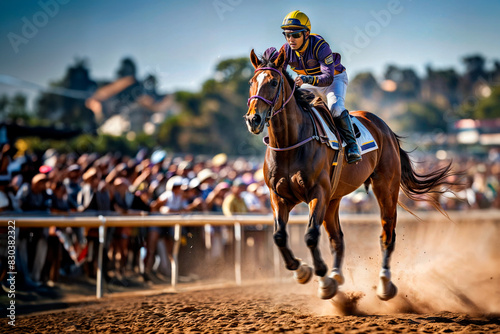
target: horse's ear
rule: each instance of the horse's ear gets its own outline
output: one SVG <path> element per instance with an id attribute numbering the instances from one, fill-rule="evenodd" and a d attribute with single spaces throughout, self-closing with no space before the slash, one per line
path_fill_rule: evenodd
<path id="1" fill-rule="evenodd" d="M 284 46 L 281 47 L 281 48 L 278 56 L 274 63 L 276 67 L 276 68 L 281 69 L 285 61 L 286 57 L 286 51 Z"/>
<path id="2" fill-rule="evenodd" d="M 250 58 L 251 62 L 255 69 L 257 69 L 261 64 L 261 63 L 254 51 L 254 49 L 252 49 L 250 54 Z"/>

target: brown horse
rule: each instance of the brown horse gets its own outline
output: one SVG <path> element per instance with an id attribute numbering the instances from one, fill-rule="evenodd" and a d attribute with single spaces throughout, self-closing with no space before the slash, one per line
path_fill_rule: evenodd
<path id="1" fill-rule="evenodd" d="M 306 284 L 312 276 L 312 268 L 295 257 L 287 244 L 286 227 L 290 212 L 294 206 L 303 201 L 309 205 L 309 218 L 305 239 L 306 243 L 312 254 L 315 275 L 319 276 L 319 297 L 325 299 L 331 298 L 336 294 L 338 285 L 344 282 L 341 266 L 344 253 L 343 233 L 339 221 L 339 205 L 342 197 L 352 192 L 364 184 L 367 188 L 371 184 L 380 208 L 382 228 L 380 239 L 383 257 L 377 294 L 380 299 L 389 300 L 397 294 L 397 289 L 391 281 L 390 258 L 394 249 L 398 199 L 400 189 L 411 199 L 427 201 L 439 208 L 439 204 L 433 195 L 442 193 L 443 186 L 450 186 L 446 179 L 451 174 L 451 164 L 441 169 L 422 175 L 416 173 L 407 152 L 401 148 L 398 136 L 377 116 L 369 112 L 357 111 L 352 113 L 373 135 L 379 148 L 363 155 L 362 161 L 354 165 L 347 165 L 343 158 L 339 166 L 334 166 L 335 151 L 314 139 L 314 125 L 308 114 L 311 100 L 306 92 L 295 88 L 294 81 L 282 68 L 286 52 L 282 49 L 274 62 L 264 55 L 260 60 L 252 50 L 250 58 L 256 72 L 251 80 L 249 108 L 245 117 L 249 132 L 259 134 L 263 131 L 264 125 L 268 126 L 269 141 L 263 169 L 266 183 L 269 188 L 275 224 L 274 240 L 282 255 L 287 269 L 295 271 L 294 276 L 299 283 Z M 321 224 L 323 224 L 329 236 L 331 251 L 334 259 L 332 271 L 328 275 L 328 269 L 321 256 L 318 246 Z M 338 185 L 334 186 L 332 178 L 336 167 L 342 167 Z"/>

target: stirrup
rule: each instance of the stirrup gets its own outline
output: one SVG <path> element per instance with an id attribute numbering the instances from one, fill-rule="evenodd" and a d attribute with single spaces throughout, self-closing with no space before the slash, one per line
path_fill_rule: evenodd
<path id="1" fill-rule="evenodd" d="M 353 152 L 351 153 L 351 157 L 348 155 L 350 155 L 349 152 L 346 152 L 346 157 L 348 165 L 349 164 L 357 163 L 362 160 L 362 157 L 359 151 L 359 149 L 357 149 L 358 152 Z M 348 151 L 347 146 L 346 147 L 346 151 Z M 356 145 L 357 147 L 357 144 Z"/>
<path id="2" fill-rule="evenodd" d="M 359 162 L 363 159 L 361 158 L 363 157 L 360 156 L 356 157 L 352 159 L 349 160 L 348 158 L 347 162 L 349 164 L 354 164 Z"/>

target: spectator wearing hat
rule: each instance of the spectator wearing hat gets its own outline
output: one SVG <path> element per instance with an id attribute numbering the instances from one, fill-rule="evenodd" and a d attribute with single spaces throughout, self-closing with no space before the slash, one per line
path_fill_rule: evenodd
<path id="1" fill-rule="evenodd" d="M 24 269 L 24 274 L 28 274 L 27 263 L 29 262 L 28 257 L 34 257 L 31 275 L 32 281 L 26 278 L 26 282 L 29 286 L 34 281 L 36 286 L 40 280 L 42 271 L 46 258 L 48 247 L 47 241 L 48 233 L 48 228 L 33 228 L 31 229 L 22 229 L 20 237 L 24 241 L 30 239 L 36 246 L 36 250 L 34 254 L 29 254 L 27 244 L 28 243 L 20 242 L 20 259 L 21 265 Z M 21 187 L 16 195 L 20 208 L 24 211 L 42 211 L 48 213 L 51 206 L 51 197 L 47 191 L 47 175 L 39 173 L 32 178 L 31 183 L 24 183 Z"/>
<path id="2" fill-rule="evenodd" d="M 187 179 L 185 179 L 178 175 L 177 175 L 170 178 L 167 182 L 166 187 L 166 191 L 160 195 L 157 201 L 153 205 L 152 203 L 152 208 L 158 210 L 162 213 L 176 213 L 184 211 L 187 205 L 187 201 L 184 197 L 182 187 L 183 185 L 188 183 Z"/>
<path id="3" fill-rule="evenodd" d="M 162 252 L 162 248 L 158 248 L 158 242 L 164 242 L 166 247 L 166 254 L 160 255 L 160 258 L 169 258 L 172 262 L 173 242 L 173 228 L 169 227 L 161 227 L 153 226 L 148 228 L 147 235 L 147 251 L 145 261 L 144 280 L 148 282 L 159 283 L 162 281 L 158 277 L 159 275 L 152 272 L 154 257 L 157 250 Z M 166 186 L 166 191 L 160 195 L 158 199 L 152 202 L 151 207 L 152 211 L 158 211 L 162 213 L 177 213 L 185 211 L 187 203 L 183 193 L 182 186 L 188 184 L 180 175 L 175 175 L 168 180 Z M 164 262 L 164 268 L 166 265 Z"/>
<path id="4" fill-rule="evenodd" d="M 185 210 L 188 211 L 201 211 L 205 212 L 209 210 L 208 209 L 205 200 L 203 199 L 202 192 L 200 188 L 201 184 L 199 179 L 195 177 L 190 181 L 188 185 L 185 193 L 186 203 L 187 204 Z"/>
<path id="5" fill-rule="evenodd" d="M 244 214 L 248 212 L 248 209 L 241 195 L 245 190 L 247 186 L 241 179 L 238 178 L 234 180 L 229 192 L 224 199 L 222 206 L 222 211 L 225 216 L 230 216 L 238 214 Z M 224 246 L 225 256 L 224 254 L 225 259 L 230 259 L 233 253 L 233 245 L 230 243 L 233 239 L 231 235 L 231 230 L 224 228 L 221 230 L 222 236 L 222 242 Z"/>
<path id="6" fill-rule="evenodd" d="M 145 167 L 142 163 L 136 167 L 136 170 L 139 169 L 137 177 L 134 179 L 132 184 L 129 190 L 135 194 L 135 196 L 139 197 L 143 204 L 147 205 L 147 209 L 138 209 L 144 211 L 150 211 L 150 205 L 152 201 L 152 195 L 149 191 L 149 187 L 151 183 L 152 179 L 151 167 Z"/>
<path id="7" fill-rule="evenodd" d="M 78 203 L 78 195 L 82 189 L 82 167 L 78 164 L 75 163 L 68 166 L 66 170 L 66 176 L 63 181 L 63 183 L 66 188 L 68 206 L 70 211 L 78 211 L 79 204 Z M 80 245 L 85 245 L 86 242 L 84 236 L 85 232 L 85 228 L 81 227 L 75 227 L 70 230 L 76 237 L 75 248 L 80 252 Z"/>
<path id="8" fill-rule="evenodd" d="M 109 212 L 111 209 L 111 203 L 110 196 L 105 183 L 101 181 L 100 173 L 98 171 L 95 167 L 91 167 L 82 176 L 84 183 L 81 190 L 78 195 L 77 199 L 78 207 L 78 211 L 86 211 Z"/>
<path id="9" fill-rule="evenodd" d="M 127 178 L 128 174 L 128 167 L 126 163 L 122 162 L 120 163 L 119 163 L 109 172 L 105 178 L 106 183 L 112 185 L 115 179 L 119 177 L 122 177 Z"/>
<path id="10" fill-rule="evenodd" d="M 131 185 L 127 178 L 119 177 L 114 180 L 113 184 L 114 188 L 112 204 L 115 211 L 121 214 L 137 214 L 145 211 L 148 212 L 150 211 L 150 206 L 143 201 L 141 197 L 138 196 L 130 191 Z"/>
<path id="11" fill-rule="evenodd" d="M 263 263 L 266 261 L 265 247 L 267 226 L 260 224 L 253 226 L 244 226 L 244 236 L 247 246 L 245 254 L 245 261 L 256 264 Z M 259 214 L 266 214 L 271 212 L 257 194 L 260 187 L 259 184 L 254 182 L 248 185 L 245 191 L 242 192 L 241 196 L 247 205 L 249 212 Z"/>
<path id="12" fill-rule="evenodd" d="M 227 194 L 230 189 L 230 185 L 226 182 L 221 182 L 215 186 L 214 190 L 209 193 L 206 200 L 206 204 L 209 211 L 212 212 L 222 213 L 222 205 Z"/>
<path id="13" fill-rule="evenodd" d="M 223 256 L 225 247 L 230 241 L 228 227 L 226 226 L 216 226 L 206 225 L 206 233 L 210 233 L 210 244 L 207 246 L 210 250 L 210 260 L 214 261 L 216 266 L 219 263 L 224 260 Z M 222 206 L 225 198 L 231 188 L 228 182 L 220 182 L 215 187 L 213 191 L 207 196 L 206 203 L 209 212 L 218 213 L 222 213 Z"/>
<path id="14" fill-rule="evenodd" d="M 177 175 L 181 176 L 184 178 L 190 179 L 197 175 L 193 172 L 193 170 L 194 164 L 190 161 L 186 161 L 186 160 L 179 163 L 177 170 Z"/>
<path id="15" fill-rule="evenodd" d="M 202 193 L 202 197 L 205 201 L 207 199 L 209 194 L 215 189 L 214 185 L 217 178 L 217 176 L 211 169 L 207 168 L 205 168 L 200 171 L 197 175 L 197 179 L 199 180 L 200 184 L 200 189 Z"/>
<path id="16" fill-rule="evenodd" d="M 111 212 L 111 200 L 106 183 L 101 180 L 101 172 L 94 167 L 90 167 L 82 176 L 83 181 L 83 185 L 77 197 L 78 211 L 83 212 L 92 212 L 105 214 Z M 96 277 L 97 269 L 97 257 L 99 242 L 98 228 L 91 228 L 87 230 L 86 236 L 88 249 L 89 249 L 86 268 L 87 274 L 91 277 Z M 103 256 L 103 267 L 106 268 L 108 256 Z M 106 242 L 105 249 L 105 255 L 107 251 L 108 242 Z"/>
<path id="17" fill-rule="evenodd" d="M 124 177 L 117 177 L 113 182 L 114 189 L 112 201 L 112 205 L 114 210 L 122 215 L 129 214 L 138 214 L 150 211 L 150 206 L 143 201 L 140 196 L 138 196 L 130 191 L 131 186 L 129 181 Z M 113 232 L 112 249 L 113 247 L 113 257 L 116 258 L 116 254 L 120 253 L 120 259 L 118 267 L 121 273 L 124 274 L 128 258 L 128 251 L 130 247 L 132 233 L 137 231 L 137 227 L 135 230 L 131 227 L 116 227 Z"/>
<path id="18" fill-rule="evenodd" d="M 211 161 L 212 167 L 216 172 L 221 170 L 226 164 L 228 159 L 226 154 L 225 153 L 221 153 L 214 156 Z"/>
<path id="19" fill-rule="evenodd" d="M 163 150 L 157 150 L 153 152 L 151 156 L 151 163 L 154 165 L 161 165 L 167 156 L 167 152 Z"/>
<path id="20" fill-rule="evenodd" d="M 206 257 L 205 248 L 206 247 L 205 240 L 205 228 L 201 226 L 188 226 L 182 228 L 183 239 L 182 246 L 179 256 L 179 260 L 186 264 L 182 269 L 186 269 L 178 274 L 191 277 L 195 277 L 192 269 L 199 263 L 199 259 Z M 186 206 L 184 210 L 188 212 L 202 212 L 206 213 L 208 210 L 206 203 L 202 196 L 199 179 L 195 176 L 187 185 L 185 184 L 181 187 L 184 191 L 184 195 L 186 202 Z"/>
<path id="21" fill-rule="evenodd" d="M 68 199 L 69 208 L 74 211 L 77 211 L 78 207 L 78 195 L 81 190 L 80 179 L 81 167 L 77 164 L 72 164 L 67 168 L 66 173 L 67 171 L 67 176 L 64 180 L 64 184 L 66 188 Z"/>
<path id="22" fill-rule="evenodd" d="M 52 194 L 51 208 L 50 209 L 52 213 L 66 213 L 70 211 L 69 198 L 66 186 L 61 181 L 53 183 L 51 186 Z M 77 203 L 75 200 L 75 205 Z"/>
<path id="23" fill-rule="evenodd" d="M 245 190 L 247 186 L 242 180 L 236 179 L 233 183 L 231 187 L 231 192 L 225 198 L 223 202 L 222 209 L 225 216 L 231 216 L 237 214 L 243 214 L 249 212 L 248 208 L 244 200 L 241 195 Z"/>
<path id="24" fill-rule="evenodd" d="M 112 233 L 112 239 L 110 242 L 110 247 L 112 250 L 112 261 L 118 264 L 111 267 L 118 268 L 119 271 L 123 276 L 128 257 L 129 240 L 131 233 L 131 227 L 116 227 L 110 229 L 110 233 Z M 112 202 L 112 209 L 122 215 L 135 213 L 136 211 L 131 208 L 134 200 L 134 195 L 129 191 L 130 183 L 125 177 L 115 177 L 113 184 L 113 190 L 111 204 Z M 117 254 L 120 254 L 119 261 Z"/>
<path id="25" fill-rule="evenodd" d="M 249 212 L 256 213 L 265 214 L 270 212 L 268 210 L 257 195 L 257 191 L 259 187 L 258 183 L 250 183 L 244 192 L 242 192 L 241 196 L 245 202 L 246 205 L 249 211 Z"/>
<path id="26" fill-rule="evenodd" d="M 269 191 L 268 187 L 265 185 L 261 185 L 259 182 L 259 185 L 255 193 L 259 199 L 261 203 L 262 207 L 264 207 L 266 211 L 266 213 L 272 213 L 272 209 L 270 200 Z"/>
<path id="27" fill-rule="evenodd" d="M 24 211 L 43 211 L 48 212 L 51 206 L 51 198 L 47 191 L 47 183 L 48 179 L 46 174 L 39 173 L 32 178 L 31 183 L 24 183 L 21 187 L 16 195 L 16 197 L 19 202 L 19 207 Z"/>

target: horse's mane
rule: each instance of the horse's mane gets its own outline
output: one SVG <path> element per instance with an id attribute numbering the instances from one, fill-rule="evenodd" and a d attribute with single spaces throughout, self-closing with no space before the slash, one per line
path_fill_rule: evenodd
<path id="1" fill-rule="evenodd" d="M 314 94 L 306 90 L 301 89 L 297 87 L 294 92 L 294 96 L 297 102 L 302 108 L 306 110 L 310 110 L 311 106 L 310 104 L 315 98 Z M 279 70 L 274 63 L 274 61 L 270 59 L 265 54 L 261 56 L 262 67 L 271 67 Z M 295 85 L 295 83 L 291 76 L 290 76 L 286 70 L 281 71 L 288 82 L 291 88 Z"/>

